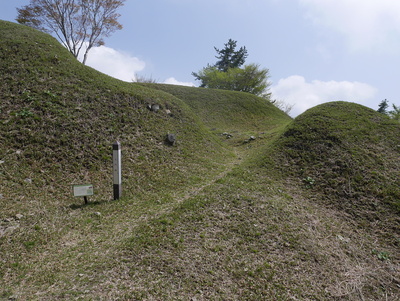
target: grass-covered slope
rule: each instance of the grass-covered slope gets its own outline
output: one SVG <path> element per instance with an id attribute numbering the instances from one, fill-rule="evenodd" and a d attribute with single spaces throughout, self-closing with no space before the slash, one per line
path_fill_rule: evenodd
<path id="1" fill-rule="evenodd" d="M 122 144 L 124 159 L 124 179 L 126 192 L 156 189 L 148 186 L 162 188 L 175 187 L 179 181 L 190 181 L 190 177 L 183 176 L 182 170 L 192 169 L 193 178 L 202 173 L 202 165 L 212 170 L 213 160 L 218 161 L 221 156 L 223 149 L 219 142 L 208 132 L 198 119 L 183 102 L 169 94 L 114 79 L 81 64 L 53 38 L 30 28 L 7 22 L 0 22 L 0 112 L 1 132 L 0 136 L 1 200 L 10 211 L 21 198 L 33 198 L 49 194 L 56 199 L 70 197 L 70 185 L 93 181 L 98 198 L 109 198 L 109 189 L 112 143 L 118 139 Z M 177 145 L 172 147 L 164 143 L 167 133 L 177 134 Z M 148 109 L 148 104 L 158 104 L 162 107 L 157 113 Z M 172 173 L 166 178 L 165 173 Z"/>
<path id="2" fill-rule="evenodd" d="M 284 174 L 292 177 L 305 188 L 309 190 L 316 200 L 322 199 L 326 204 L 345 211 L 355 217 L 369 223 L 382 223 L 399 234 L 400 222 L 399 216 L 400 210 L 400 124 L 373 110 L 354 103 L 338 102 L 331 102 L 312 108 L 296 118 L 286 129 L 282 136 L 277 140 L 275 154 L 278 163 Z"/>
<path id="3" fill-rule="evenodd" d="M 283 124 L 287 124 L 291 119 L 289 116 L 264 99 L 248 93 L 237 92 L 231 91 L 178 86 L 162 84 L 143 84 L 144 86 L 149 87 L 167 92 L 181 99 L 192 108 L 193 112 L 210 128 L 217 133 L 228 133 L 233 136 L 235 141 L 243 141 L 246 137 L 251 136 L 264 135 L 267 131 L 275 129 Z"/>

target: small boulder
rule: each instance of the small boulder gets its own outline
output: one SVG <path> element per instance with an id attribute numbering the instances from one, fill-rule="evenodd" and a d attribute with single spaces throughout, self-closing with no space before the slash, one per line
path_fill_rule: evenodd
<path id="1" fill-rule="evenodd" d="M 166 141 L 169 145 L 175 145 L 176 141 L 176 135 L 174 134 L 167 134 Z"/>
<path id="2" fill-rule="evenodd" d="M 225 131 L 222 135 L 226 137 L 228 139 L 232 138 L 234 136 L 226 132 Z"/>
<path id="3" fill-rule="evenodd" d="M 160 105 L 158 104 L 148 104 L 147 107 L 150 111 L 157 112 L 160 110 Z"/>

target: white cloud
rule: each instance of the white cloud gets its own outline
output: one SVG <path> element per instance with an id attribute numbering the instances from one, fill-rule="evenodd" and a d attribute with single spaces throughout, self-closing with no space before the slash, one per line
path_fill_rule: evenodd
<path id="1" fill-rule="evenodd" d="M 355 51 L 366 50 L 395 51 L 393 48 L 400 49 L 400 43 L 398 37 L 400 33 L 400 1 L 394 0 L 297 0 L 308 9 L 307 17 L 313 21 L 316 25 L 328 28 L 344 36 L 351 50 Z"/>
<path id="2" fill-rule="evenodd" d="M 121 80 L 129 82 L 135 79 L 135 74 L 145 68 L 146 63 L 137 58 L 132 56 L 128 53 L 115 50 L 115 49 L 104 46 L 94 47 L 89 51 L 87 60 L 86 65 L 106 74 Z M 81 62 L 83 57 L 80 57 Z"/>
<path id="3" fill-rule="evenodd" d="M 180 82 L 173 77 L 171 77 L 167 79 L 163 82 L 166 84 L 178 85 L 187 86 L 196 86 L 193 83 L 189 82 Z"/>
<path id="4" fill-rule="evenodd" d="M 279 80 L 277 84 L 271 87 L 273 98 L 283 101 L 294 106 L 291 112 L 291 116 L 296 116 L 302 113 L 306 110 L 319 104 L 327 102 L 340 100 L 361 103 L 359 104 L 367 105 L 367 101 L 373 98 L 377 92 L 376 88 L 364 83 L 344 81 L 326 81 L 314 80 L 308 83 L 303 76 L 295 75 Z"/>

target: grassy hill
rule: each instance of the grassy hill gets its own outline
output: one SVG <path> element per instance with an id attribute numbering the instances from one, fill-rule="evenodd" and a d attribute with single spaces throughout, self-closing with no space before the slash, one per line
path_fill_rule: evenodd
<path id="1" fill-rule="evenodd" d="M 168 94 L 113 79 L 79 63 L 52 38 L 26 27 L 20 27 L 2 21 L 1 32 L 1 88 L 2 101 L 1 106 L 2 134 L 0 139 L 3 176 L 7 184 L 2 197 L 18 202 L 21 196 L 34 198 L 38 186 L 41 194 L 56 194 L 58 199 L 70 194 L 70 184 L 93 181 L 100 195 L 107 199 L 109 196 L 104 188 L 109 180 L 109 168 L 111 160 L 111 144 L 119 139 L 124 150 L 125 177 L 127 188 L 137 191 L 146 190 L 151 183 L 154 187 L 175 186 L 177 181 L 189 181 L 204 173 L 203 167 L 212 170 L 226 154 L 226 150 L 182 101 Z M 163 142 L 169 132 L 177 135 L 177 147 L 170 147 Z M 160 104 L 161 110 L 155 113 L 147 108 L 152 104 Z M 183 176 L 182 168 L 192 170 L 192 177 Z M 171 173 L 171 177 L 164 178 L 166 172 Z"/>
<path id="2" fill-rule="evenodd" d="M 52 37 L 23 26 L 0 20 L 0 207 L 0 300 L 327 300 L 397 300 L 400 290 L 398 211 L 399 199 L 399 126 L 378 113 L 361 106 L 345 103 L 331 103 L 311 109 L 294 120 L 262 99 L 244 93 L 156 84 L 138 84 L 121 82 L 79 63 Z M 121 141 L 123 158 L 123 199 L 112 201 L 111 146 L 115 140 Z M 73 198 L 71 184 L 93 183 L 95 192 L 86 206 L 81 198 Z M 164 140 L 169 132 L 177 135 L 177 143 L 172 146 Z M 152 103 L 161 106 L 157 112 L 147 109 Z"/>
<path id="3" fill-rule="evenodd" d="M 314 193 L 318 192 L 318 198 L 326 199 L 327 203 L 352 215 L 366 221 L 383 223 L 398 233 L 400 229 L 400 221 L 398 217 L 400 212 L 400 164 L 399 160 L 400 152 L 400 124 L 373 110 L 353 103 L 337 102 L 331 102 L 312 108 L 298 117 L 285 131 L 276 143 L 277 147 L 275 151 L 279 158 L 277 162 L 284 172 L 291 175 Z M 394 216 L 387 221 L 388 213 Z"/>
<path id="4" fill-rule="evenodd" d="M 144 86 L 167 92 L 181 99 L 192 108 L 193 112 L 210 128 L 218 133 L 223 132 L 228 132 L 233 134 L 238 133 L 242 135 L 246 133 L 254 135 L 259 134 L 267 129 L 273 128 L 282 123 L 282 119 L 288 121 L 289 117 L 270 103 L 263 99 L 247 93 L 228 91 L 224 91 L 213 89 L 201 89 L 189 87 L 183 88 L 178 86 L 162 84 L 143 84 Z"/>

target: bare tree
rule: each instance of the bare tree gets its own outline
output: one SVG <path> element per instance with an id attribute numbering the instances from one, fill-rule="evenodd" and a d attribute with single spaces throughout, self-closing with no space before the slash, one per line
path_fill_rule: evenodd
<path id="1" fill-rule="evenodd" d="M 50 33 L 54 33 L 65 47 L 77 58 L 82 50 L 84 54 L 82 63 L 85 64 L 89 50 L 94 46 L 104 45 L 103 38 L 111 35 L 114 31 L 122 29 L 122 25 L 116 20 L 121 16 L 116 11 L 123 5 L 125 0 L 31 0 L 30 4 L 17 9 L 18 13 L 16 21 L 22 24 Z"/>
<path id="2" fill-rule="evenodd" d="M 269 99 L 270 102 L 276 107 L 287 114 L 288 116 L 294 106 L 293 104 L 286 103 L 285 101 L 276 99 L 273 100 Z"/>

